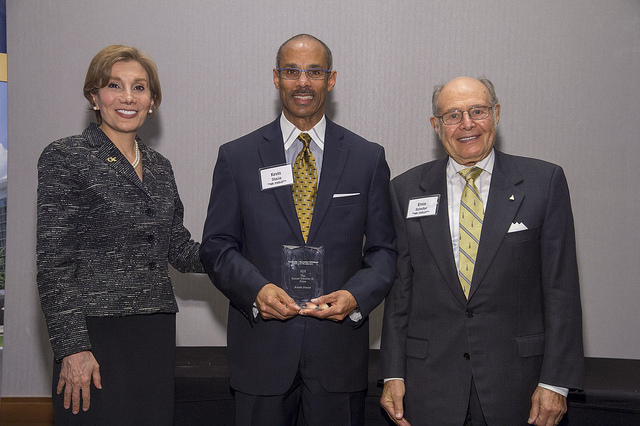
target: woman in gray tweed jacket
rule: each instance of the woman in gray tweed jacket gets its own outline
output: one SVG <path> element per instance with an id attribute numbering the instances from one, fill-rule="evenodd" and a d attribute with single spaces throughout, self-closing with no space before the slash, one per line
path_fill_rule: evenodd
<path id="1" fill-rule="evenodd" d="M 42 153 L 38 163 L 37 284 L 54 354 L 53 394 L 56 424 L 173 425 L 174 386 L 175 316 L 177 308 L 167 264 L 182 272 L 203 272 L 198 253 L 199 247 L 183 224 L 183 206 L 179 197 L 170 161 L 144 145 L 136 134 L 137 130 L 160 106 L 161 92 L 155 63 L 135 48 L 124 46 L 110 46 L 97 53 L 89 66 L 83 92 L 95 112 L 97 124 L 91 124 L 83 133 L 53 142 Z"/>

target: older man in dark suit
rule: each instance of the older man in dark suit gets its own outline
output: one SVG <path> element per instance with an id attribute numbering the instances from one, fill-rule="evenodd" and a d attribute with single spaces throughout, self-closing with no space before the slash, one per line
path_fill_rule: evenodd
<path id="1" fill-rule="evenodd" d="M 331 52 L 325 44 L 310 35 L 298 35 L 285 42 L 279 50 L 273 76 L 275 86 L 279 91 L 284 113 L 274 122 L 220 148 L 213 176 L 213 183 L 201 250 L 201 259 L 213 282 L 230 300 L 228 324 L 228 349 L 231 385 L 235 392 L 236 423 L 240 425 L 295 425 L 300 408 L 305 425 L 362 425 L 364 421 L 364 395 L 367 385 L 368 315 L 385 297 L 393 281 L 396 254 L 388 188 L 389 171 L 382 148 L 333 123 L 325 117 L 325 99 L 336 83 L 336 72 L 331 69 Z M 324 294 L 311 301 L 324 309 L 301 308 L 285 290 L 282 278 L 283 246 L 320 247 L 324 249 Z"/>
<path id="2" fill-rule="evenodd" d="M 395 283 L 386 301 L 381 347 L 382 373 L 386 379 L 381 404 L 398 425 L 481 425 L 558 424 L 566 410 L 567 389 L 582 387 L 583 356 L 580 300 L 573 221 L 568 188 L 562 169 L 544 161 L 507 155 L 494 149 L 500 107 L 491 81 L 460 77 L 434 90 L 432 124 L 449 156 L 409 170 L 392 181 L 391 197 L 398 244 L 398 266 Z"/>

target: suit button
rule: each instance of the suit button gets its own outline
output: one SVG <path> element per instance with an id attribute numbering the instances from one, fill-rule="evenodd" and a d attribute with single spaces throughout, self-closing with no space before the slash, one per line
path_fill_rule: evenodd
<path id="1" fill-rule="evenodd" d="M 153 217 L 155 214 L 155 212 L 153 208 L 148 208 L 146 211 L 147 216 L 149 217 Z"/>
<path id="2" fill-rule="evenodd" d="M 150 243 L 153 243 L 155 240 L 155 236 L 153 234 L 149 234 L 147 237 L 147 241 Z"/>
<path id="3" fill-rule="evenodd" d="M 157 268 L 157 264 L 154 262 L 150 262 L 148 265 L 148 269 L 152 271 L 156 269 Z"/>
<path id="4" fill-rule="evenodd" d="M 468 310 L 467 312 L 466 310 L 466 316 L 469 318 L 473 318 L 474 316 L 474 312 L 472 310 Z"/>
<path id="5" fill-rule="evenodd" d="M 469 360 L 470 358 L 470 354 L 468 353 L 464 353 L 464 355 L 463 355 L 466 360 Z"/>

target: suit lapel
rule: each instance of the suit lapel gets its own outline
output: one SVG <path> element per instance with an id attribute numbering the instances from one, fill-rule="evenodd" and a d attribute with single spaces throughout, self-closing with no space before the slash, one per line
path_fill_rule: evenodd
<path id="1" fill-rule="evenodd" d="M 286 160 L 284 149 L 284 143 L 278 118 L 267 127 L 259 144 L 258 148 L 262 163 L 262 167 L 270 167 L 285 164 Z M 291 186 L 287 185 L 268 191 L 272 191 L 287 221 L 296 235 L 301 245 L 305 242 L 304 241 L 297 216 Z"/>
<path id="2" fill-rule="evenodd" d="M 326 124 L 325 139 L 321 175 L 308 240 L 310 243 L 316 234 L 328 210 L 339 181 L 344 169 L 349 150 L 348 145 L 343 141 L 344 133 L 334 123 L 327 119 Z"/>
<path id="3" fill-rule="evenodd" d="M 141 151 L 141 155 L 143 168 L 143 175 L 142 186 L 148 194 L 152 194 L 157 193 L 158 178 L 161 177 L 161 173 L 156 166 L 158 164 L 151 160 L 152 153 L 139 141 L 139 147 Z"/>
<path id="4" fill-rule="evenodd" d="M 136 172 L 126 158 L 112 142 L 108 141 L 104 141 L 98 148 L 95 155 L 106 164 L 144 192 L 147 196 L 151 197 L 151 194 L 148 189 L 139 178 Z"/>
<path id="5" fill-rule="evenodd" d="M 480 285 L 508 231 L 523 200 L 525 195 L 516 185 L 523 180 L 521 175 L 505 155 L 495 150 L 496 159 L 491 179 L 491 185 L 488 197 L 478 254 L 469 297 L 470 299 Z"/>
<path id="6" fill-rule="evenodd" d="M 435 164 L 423 177 L 419 187 L 424 191 L 424 195 L 431 195 L 440 194 L 440 201 L 437 215 L 424 217 L 420 219 L 421 228 L 426 242 L 441 273 L 452 292 L 461 304 L 466 304 L 466 300 L 459 281 L 453 253 L 448 213 L 448 203 L 446 173 L 446 168 L 448 156 Z"/>

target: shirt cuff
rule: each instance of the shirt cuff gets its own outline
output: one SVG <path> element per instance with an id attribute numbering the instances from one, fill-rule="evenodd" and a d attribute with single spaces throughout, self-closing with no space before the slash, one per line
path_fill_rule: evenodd
<path id="1" fill-rule="evenodd" d="M 546 384 L 542 383 L 538 383 L 538 386 L 552 391 L 564 396 L 566 398 L 568 394 L 568 388 L 560 387 Z"/>
<path id="2" fill-rule="evenodd" d="M 354 310 L 349 313 L 349 317 L 353 322 L 357 322 L 361 321 L 363 317 L 359 307 L 356 307 Z"/>

